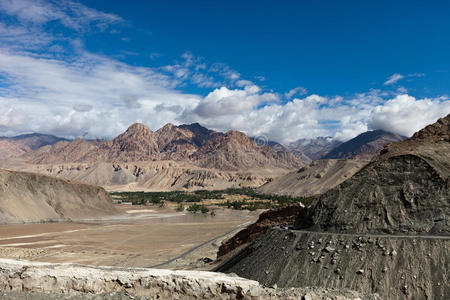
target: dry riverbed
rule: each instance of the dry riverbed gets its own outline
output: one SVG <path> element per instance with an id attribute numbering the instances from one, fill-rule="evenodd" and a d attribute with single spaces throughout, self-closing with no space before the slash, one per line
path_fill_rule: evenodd
<path id="1" fill-rule="evenodd" d="M 7 225 L 0 226 L 0 258 L 19 258 L 34 261 L 58 263 L 68 262 L 92 265 L 103 265 L 129 267 L 154 267 L 178 269 L 209 269 L 209 265 L 203 262 L 203 258 L 208 257 L 214 259 L 219 245 L 222 240 L 257 219 L 259 212 L 240 211 L 225 209 L 217 209 L 215 217 L 209 214 L 178 212 L 170 208 L 162 208 L 154 206 L 136 206 L 118 205 L 123 214 L 100 220 L 85 220 L 78 222 Z"/>

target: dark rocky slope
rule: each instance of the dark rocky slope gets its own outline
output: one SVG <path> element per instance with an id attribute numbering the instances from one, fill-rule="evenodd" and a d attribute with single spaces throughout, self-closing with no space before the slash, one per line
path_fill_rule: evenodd
<path id="1" fill-rule="evenodd" d="M 271 227 L 284 225 L 289 226 L 293 225 L 298 214 L 303 209 L 303 205 L 299 204 L 296 204 L 285 207 L 266 211 L 261 214 L 256 222 L 248 226 L 232 237 L 222 242 L 221 246 L 219 248 L 217 256 L 220 258 L 241 248 L 244 246 L 249 244 L 255 240 L 264 233 Z"/>
<path id="2" fill-rule="evenodd" d="M 450 264 L 449 239 L 428 238 L 394 237 L 386 235 L 371 236 L 365 235 L 353 235 L 285 230 L 273 228 L 269 230 L 257 240 L 219 267 L 216 271 L 235 273 L 242 277 L 256 280 L 265 286 L 292 287 L 303 287 L 314 286 L 338 289 L 347 288 L 366 293 L 377 293 L 384 299 L 450 299 L 450 293 L 448 283 L 448 272 Z"/>
<path id="3" fill-rule="evenodd" d="M 318 198 L 311 206 L 301 211 L 296 220 L 295 230 L 270 230 L 219 268 L 220 271 L 233 272 L 245 277 L 257 280 L 265 284 L 276 284 L 283 287 L 318 286 L 341 288 L 353 288 L 362 292 L 378 293 L 387 299 L 449 299 L 448 272 L 450 264 L 450 229 L 449 225 L 450 207 L 450 115 L 416 133 L 410 140 L 391 144 L 384 148 L 381 155 L 351 178 Z"/>

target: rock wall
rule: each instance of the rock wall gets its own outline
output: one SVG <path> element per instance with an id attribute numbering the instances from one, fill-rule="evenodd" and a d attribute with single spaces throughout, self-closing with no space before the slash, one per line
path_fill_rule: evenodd
<path id="1" fill-rule="evenodd" d="M 103 295 L 101 299 L 117 299 L 110 294 L 105 297 L 105 293 L 117 293 L 129 295 L 131 299 L 138 297 L 145 299 L 296 299 L 314 300 L 319 299 L 333 299 L 337 300 L 354 299 L 380 299 L 375 295 L 365 296 L 349 290 L 337 291 L 322 289 L 299 289 L 279 290 L 271 288 L 265 288 L 255 281 L 218 273 L 195 271 L 176 271 L 156 269 L 125 269 L 109 267 L 92 267 L 76 265 L 60 264 L 32 263 L 31 262 L 0 259 L 0 295 L 18 295 L 14 293 L 28 292 L 53 294 L 49 298 L 58 299 L 53 295 L 63 293 L 67 296 L 72 295 Z M 33 299 L 32 294 L 25 299 Z"/>

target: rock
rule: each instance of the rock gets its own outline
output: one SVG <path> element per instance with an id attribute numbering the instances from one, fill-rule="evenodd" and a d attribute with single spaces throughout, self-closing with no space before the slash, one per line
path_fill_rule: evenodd
<path id="1" fill-rule="evenodd" d="M 335 248 L 328 246 L 324 248 L 324 251 L 330 253 L 335 251 Z"/>
<path id="2" fill-rule="evenodd" d="M 361 275 L 364 274 L 364 270 L 363 269 L 359 269 L 356 273 Z"/>

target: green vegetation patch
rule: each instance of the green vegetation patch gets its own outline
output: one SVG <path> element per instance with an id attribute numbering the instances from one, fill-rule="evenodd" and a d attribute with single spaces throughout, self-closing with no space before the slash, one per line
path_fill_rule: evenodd
<path id="1" fill-rule="evenodd" d="M 207 200 L 224 200 L 228 196 L 233 195 L 242 196 L 246 196 L 250 199 L 233 201 L 227 200 L 216 205 L 238 210 L 245 209 L 251 210 L 276 208 L 285 206 L 296 203 L 302 203 L 306 205 L 312 202 L 310 198 L 263 194 L 258 193 L 252 188 L 232 188 L 224 190 L 200 190 L 192 192 L 179 191 L 163 192 L 111 192 L 112 197 L 123 202 L 130 202 L 134 205 L 161 204 L 166 201 L 171 202 L 178 203 L 177 210 L 183 211 L 184 207 L 183 203 L 192 203 L 186 210 L 194 212 L 199 211 L 208 212 L 208 208 L 202 204 L 197 204 Z"/>

